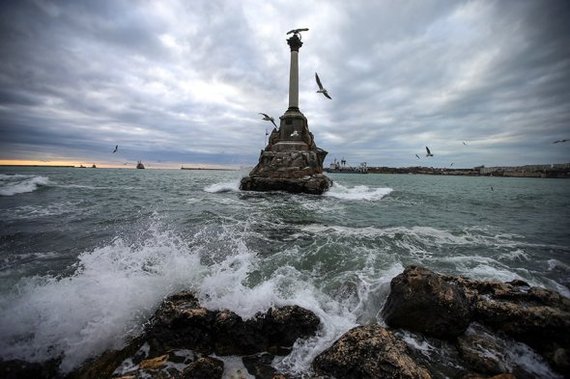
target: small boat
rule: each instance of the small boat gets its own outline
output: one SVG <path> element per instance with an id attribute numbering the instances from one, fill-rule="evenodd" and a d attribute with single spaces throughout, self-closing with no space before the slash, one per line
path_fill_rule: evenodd
<path id="1" fill-rule="evenodd" d="M 138 161 L 136 168 L 137 169 L 145 169 L 144 165 L 143 165 L 142 161 Z"/>

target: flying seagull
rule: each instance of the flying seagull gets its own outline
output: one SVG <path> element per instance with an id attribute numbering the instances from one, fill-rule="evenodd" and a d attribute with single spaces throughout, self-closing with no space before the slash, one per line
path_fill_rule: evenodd
<path id="1" fill-rule="evenodd" d="M 463 145 L 467 145 L 468 144 L 464 141 L 463 140 Z"/>
<path id="2" fill-rule="evenodd" d="M 323 86 L 317 73 L 315 73 L 315 75 L 316 81 L 319 87 L 319 90 L 315 92 L 320 93 L 321 93 L 326 97 L 329 99 L 333 99 L 329 96 L 328 92 Z"/>
<path id="3" fill-rule="evenodd" d="M 453 161 L 450 165 L 450 167 L 454 165 L 454 163 Z"/>
<path id="4" fill-rule="evenodd" d="M 428 147 L 426 145 L 426 150 L 427 152 L 426 157 L 431 157 L 429 156 L 433 157 L 433 155 Z"/>
<path id="5" fill-rule="evenodd" d="M 561 140 L 557 140 L 553 142 L 553 144 L 566 142 L 570 140 L 566 139 L 563 139 Z"/>
<path id="6" fill-rule="evenodd" d="M 273 117 L 271 117 L 268 115 L 264 113 L 258 113 L 263 116 L 263 120 L 270 121 L 272 122 L 275 127 L 276 129 L 277 127 L 277 125 L 276 125 Z"/>
<path id="7" fill-rule="evenodd" d="M 417 154 L 414 155 L 419 159 L 420 159 L 420 156 Z"/>
<path id="8" fill-rule="evenodd" d="M 113 151 L 113 153 L 116 153 L 118 150 L 118 145 L 116 145 Z"/>

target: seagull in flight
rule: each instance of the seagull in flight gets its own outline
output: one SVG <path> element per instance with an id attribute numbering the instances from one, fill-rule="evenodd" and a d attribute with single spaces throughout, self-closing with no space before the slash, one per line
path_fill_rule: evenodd
<path id="1" fill-rule="evenodd" d="M 552 143 L 554 144 L 559 143 L 563 143 L 569 141 L 568 139 L 564 139 L 560 140 L 557 140 Z"/>
<path id="2" fill-rule="evenodd" d="M 116 145 L 113 151 L 113 153 L 116 153 L 118 150 L 118 145 Z"/>
<path id="3" fill-rule="evenodd" d="M 323 86 L 317 73 L 315 73 L 315 75 L 316 81 L 319 87 L 319 90 L 315 92 L 320 93 L 321 93 L 326 97 L 329 99 L 333 99 L 329 96 L 328 92 Z"/>
<path id="4" fill-rule="evenodd" d="M 428 147 L 426 145 L 426 150 L 427 152 L 426 157 L 431 157 L 429 156 L 433 157 L 433 155 Z"/>
<path id="5" fill-rule="evenodd" d="M 414 155 L 419 159 L 421 159 L 419 155 L 417 154 Z"/>
<path id="6" fill-rule="evenodd" d="M 263 116 L 263 120 L 267 121 L 271 121 L 275 127 L 276 129 L 277 127 L 277 125 L 276 125 L 273 117 L 271 117 L 268 115 L 264 113 L 258 113 Z"/>
<path id="7" fill-rule="evenodd" d="M 467 145 L 468 144 L 464 141 L 463 140 L 463 145 Z"/>

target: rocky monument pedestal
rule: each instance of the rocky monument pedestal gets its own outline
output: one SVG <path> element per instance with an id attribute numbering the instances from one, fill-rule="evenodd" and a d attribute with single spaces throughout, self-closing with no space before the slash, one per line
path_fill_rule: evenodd
<path id="1" fill-rule="evenodd" d="M 280 190 L 295 193 L 321 194 L 330 188 L 332 181 L 323 174 L 323 163 L 327 152 L 317 147 L 314 142 L 313 135 L 309 132 L 305 116 L 298 110 L 289 110 L 280 119 L 280 129 L 274 129 L 270 136 L 267 147 L 261 151 L 259 162 L 250 173 L 248 177 L 241 178 L 240 189 L 254 191 L 275 191 Z"/>
<path id="2" fill-rule="evenodd" d="M 317 147 L 312 134 L 309 130 L 306 117 L 300 112 L 298 105 L 298 52 L 302 44 L 297 30 L 287 41 L 291 49 L 291 60 L 289 94 L 289 107 L 284 115 L 280 117 L 280 129 L 274 129 L 270 136 L 266 148 L 260 152 L 259 162 L 250 173 L 248 177 L 241 178 L 240 190 L 257 191 L 285 191 L 295 193 L 321 194 L 328 190 L 332 184 L 331 180 L 323 174 L 323 163 L 327 152 Z"/>

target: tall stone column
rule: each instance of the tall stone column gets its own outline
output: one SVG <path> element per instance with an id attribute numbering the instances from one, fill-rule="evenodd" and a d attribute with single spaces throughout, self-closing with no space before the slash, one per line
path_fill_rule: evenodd
<path id="1" fill-rule="evenodd" d="M 289 46 L 291 50 L 290 71 L 289 90 L 289 110 L 299 110 L 299 73 L 298 58 L 299 50 L 303 43 L 301 41 L 298 35 L 294 34 L 292 37 L 287 40 Z"/>
<path id="2" fill-rule="evenodd" d="M 305 28 L 289 31 L 294 35 L 286 40 L 291 49 L 289 85 L 289 107 L 280 118 L 279 128 L 274 129 L 270 136 L 266 148 L 261 151 L 258 163 L 248 175 L 241 180 L 239 189 L 249 191 L 285 191 L 295 193 L 302 193 L 321 194 L 329 189 L 333 182 L 323 174 L 323 161 L 328 152 L 317 147 L 312 134 L 308 128 L 308 123 L 306 118 L 299 109 L 299 50 L 302 45 L 298 32 L 309 30 Z"/>

